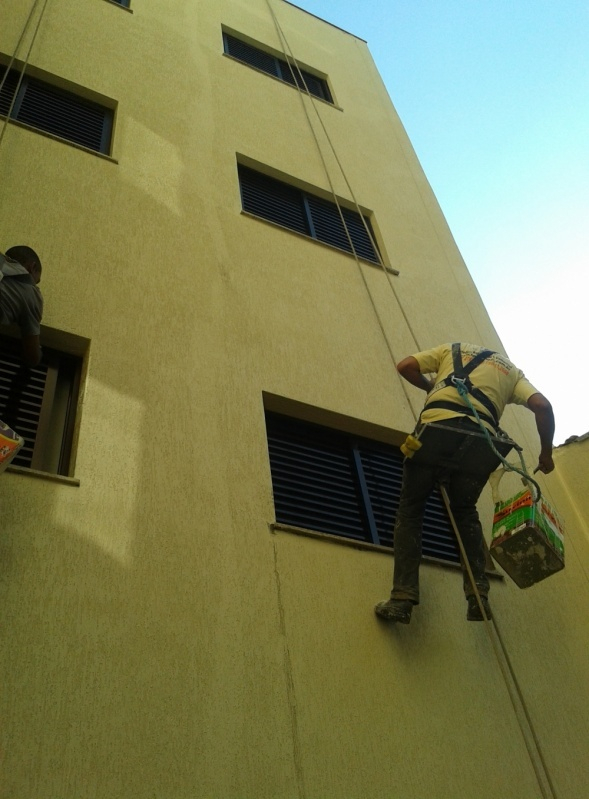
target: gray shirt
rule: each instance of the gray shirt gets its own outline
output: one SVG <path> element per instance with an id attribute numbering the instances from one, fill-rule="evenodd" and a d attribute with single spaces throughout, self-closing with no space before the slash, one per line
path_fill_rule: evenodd
<path id="1" fill-rule="evenodd" d="M 7 325 L 16 324 L 20 327 L 21 335 L 39 335 L 43 308 L 43 298 L 40 291 L 31 278 L 29 282 L 13 278 L 14 275 L 28 275 L 27 269 L 15 261 L 7 260 L 0 252 L 0 270 L 3 276 L 0 282 L 0 325 Z"/>

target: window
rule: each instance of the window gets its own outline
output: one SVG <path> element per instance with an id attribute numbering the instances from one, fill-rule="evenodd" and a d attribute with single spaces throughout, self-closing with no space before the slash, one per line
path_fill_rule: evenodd
<path id="1" fill-rule="evenodd" d="M 20 340 L 0 335 L 0 418 L 24 438 L 25 443 L 11 464 L 62 475 L 69 475 L 74 426 L 80 382 L 82 358 L 43 346 L 43 361 L 36 367 L 30 368 L 23 365 L 20 355 Z"/>
<path id="2" fill-rule="evenodd" d="M 101 153 L 109 154 L 110 150 L 112 129 L 113 110 L 84 99 L 71 92 L 63 90 L 25 74 L 17 94 L 10 118 Z M 17 87 L 20 73 L 16 70 L 10 70 L 7 75 L 5 68 L 0 67 L 0 81 L 6 76 L 5 82 L 0 93 L 0 115 L 7 115 Z"/>
<path id="3" fill-rule="evenodd" d="M 257 216 L 351 253 L 352 249 L 338 211 L 337 205 L 246 167 L 238 164 L 238 169 L 243 210 Z M 373 239 L 368 234 L 359 213 L 342 207 L 342 213 L 357 255 L 361 258 L 376 263 L 381 263 L 378 252 L 373 245 L 374 236 L 368 217 L 363 217 Z"/>
<path id="4" fill-rule="evenodd" d="M 398 448 L 266 411 L 266 424 L 276 517 L 276 522 L 393 548 L 393 528 L 400 495 L 403 458 Z M 436 490 L 427 502 L 423 530 L 423 555 L 455 563 L 460 563 L 459 550 L 440 494 Z"/>
<path id="5" fill-rule="evenodd" d="M 294 86 L 297 86 L 304 91 L 308 90 L 310 94 L 333 104 L 333 100 L 326 80 L 288 63 L 229 34 L 223 33 L 224 52 L 240 61 L 260 70 Z"/>

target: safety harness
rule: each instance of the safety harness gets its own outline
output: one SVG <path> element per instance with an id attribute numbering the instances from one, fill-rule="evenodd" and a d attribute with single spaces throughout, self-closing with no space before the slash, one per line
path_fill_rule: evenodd
<path id="1" fill-rule="evenodd" d="M 484 421 L 491 425 L 495 431 L 499 431 L 499 418 L 497 410 L 490 399 L 479 389 L 472 384 L 469 375 L 483 362 L 496 353 L 492 350 L 486 349 L 482 350 L 466 365 L 462 365 L 462 355 L 459 343 L 452 343 L 452 355 L 454 371 L 436 386 L 435 391 L 451 386 L 457 389 L 457 380 L 479 402 L 484 406 L 489 413 L 478 412 L 478 416 Z M 468 405 L 448 400 L 434 400 L 427 402 L 422 412 L 434 408 L 441 408 L 457 412 L 474 417 L 475 413 Z"/>

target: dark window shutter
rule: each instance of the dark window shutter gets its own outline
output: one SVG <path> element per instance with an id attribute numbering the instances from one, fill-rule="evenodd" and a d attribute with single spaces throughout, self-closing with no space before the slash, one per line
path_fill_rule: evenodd
<path id="1" fill-rule="evenodd" d="M 227 33 L 223 33 L 224 52 L 245 63 L 264 72 L 280 79 L 289 84 L 305 90 L 305 83 L 310 94 L 314 95 L 331 103 L 333 102 L 327 81 L 304 70 L 300 74 L 296 66 L 290 67 L 288 63 Z M 302 74 L 304 81 L 300 79 Z"/>
<path id="2" fill-rule="evenodd" d="M 0 92 L 0 114 L 7 116 L 18 81 L 18 74 L 15 70 L 11 70 L 6 76 L 6 69 L 0 67 L 0 82 L 5 78 L 4 83 Z"/>
<path id="3" fill-rule="evenodd" d="M 400 498 L 403 470 L 403 456 L 397 448 L 364 441 L 360 448 L 362 465 L 380 542 L 383 546 L 394 546 L 393 530 Z M 455 562 L 460 562 L 459 551 L 442 498 L 438 490 L 434 490 L 426 505 L 423 526 L 422 547 L 424 555 Z"/>
<path id="4" fill-rule="evenodd" d="M 289 185 L 238 164 L 238 170 L 243 210 L 336 247 L 349 253 L 353 252 L 336 204 L 307 193 Z M 376 263 L 380 263 L 380 258 L 372 243 L 360 216 L 357 212 L 342 207 L 342 213 L 355 250 L 358 257 Z M 372 229 L 369 221 L 365 216 L 364 220 L 372 235 Z"/>
<path id="5" fill-rule="evenodd" d="M 29 368 L 22 363 L 20 341 L 0 335 L 0 419 L 21 435 L 26 442 L 12 462 L 16 465 L 59 474 L 68 474 L 69 469 L 80 380 L 81 358 L 49 348 L 43 347 L 43 359 L 37 367 Z"/>
<path id="6" fill-rule="evenodd" d="M 10 117 L 38 129 L 55 135 L 98 152 L 109 153 L 113 113 L 111 109 L 81 98 L 73 93 L 59 89 L 44 82 L 25 75 L 22 82 L 17 100 Z M 18 80 L 18 72 L 14 69 L 9 75 L 0 97 L 0 113 L 7 114 Z"/>
<path id="7" fill-rule="evenodd" d="M 377 543 L 386 547 L 394 547 L 393 530 L 401 492 L 403 465 L 403 456 L 397 448 L 273 413 L 266 412 L 268 444 L 277 522 L 337 535 L 351 539 Z M 434 490 L 426 506 L 423 530 L 423 555 L 447 561 L 460 562 L 459 552 L 440 493 Z M 371 521 L 376 531 L 376 539 L 370 530 Z M 360 458 L 353 457 L 356 451 Z"/>
<path id="8" fill-rule="evenodd" d="M 307 195 L 310 214 L 317 239 L 349 252 L 353 251 L 336 205 L 311 195 Z M 359 214 L 343 207 L 342 212 L 349 235 L 357 255 L 362 258 L 379 263 L 379 259 L 373 246 Z M 368 226 L 369 221 L 365 220 Z"/>
<path id="9" fill-rule="evenodd" d="M 289 84 L 298 86 L 302 91 L 308 91 L 312 95 L 332 103 L 333 101 L 326 81 L 306 71 L 299 68 L 294 64 L 291 65 L 283 60 L 279 60 L 280 75 L 283 80 Z"/>
<path id="10" fill-rule="evenodd" d="M 278 66 L 278 62 L 275 57 L 236 38 L 226 33 L 223 35 L 225 50 L 226 53 L 249 65 L 261 70 L 276 77 L 281 77 Z"/>
<path id="11" fill-rule="evenodd" d="M 0 357 L 0 419 L 22 436 L 26 442 L 12 462 L 16 465 L 30 467 L 32 460 L 39 423 L 48 370 L 47 364 L 43 362 L 34 368 L 28 368 L 22 364 L 20 353 L 20 343 L 3 337 L 1 344 Z"/>
<path id="12" fill-rule="evenodd" d="M 350 448 L 345 438 L 335 432 L 269 413 L 267 419 L 268 444 L 270 457 L 276 517 L 278 522 L 342 536 L 362 541 L 367 540 L 368 529 L 361 501 Z"/>
<path id="13" fill-rule="evenodd" d="M 239 175 L 243 210 L 304 234 L 309 234 L 309 229 L 305 214 L 303 200 L 299 190 L 255 171 L 239 166 Z"/>

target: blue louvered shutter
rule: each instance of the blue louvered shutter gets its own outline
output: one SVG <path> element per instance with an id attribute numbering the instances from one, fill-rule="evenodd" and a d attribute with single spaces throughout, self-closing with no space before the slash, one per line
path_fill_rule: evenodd
<path id="1" fill-rule="evenodd" d="M 266 421 L 276 517 L 278 522 L 363 541 L 369 539 L 368 527 L 361 499 L 351 451 L 346 437 L 333 431 L 273 414 L 267 414 Z"/>
<path id="2" fill-rule="evenodd" d="M 224 48 L 226 53 L 249 65 L 261 70 L 276 77 L 281 77 L 277 59 L 273 56 L 259 49 L 228 34 L 223 33 Z"/>
<path id="3" fill-rule="evenodd" d="M 327 83 L 324 79 L 314 75 L 305 70 L 298 70 L 296 66 L 291 66 L 285 61 L 274 56 L 227 33 L 223 33 L 224 52 L 229 55 L 251 66 L 280 79 L 287 83 L 305 90 L 305 83 L 310 94 L 333 103 L 332 97 Z M 301 75 L 305 81 L 301 80 Z"/>
<path id="4" fill-rule="evenodd" d="M 277 522 L 386 546 L 394 547 L 393 532 L 402 487 L 403 457 L 398 448 L 365 439 L 359 439 L 338 431 L 268 412 L 266 416 L 268 444 Z M 459 550 L 439 491 L 434 491 L 426 505 L 423 528 L 423 554 L 445 561 L 460 562 Z"/>
<path id="5" fill-rule="evenodd" d="M 35 367 L 25 367 L 22 362 L 20 341 L 1 335 L 0 340 L 0 419 L 24 438 L 25 443 L 13 461 L 14 465 L 65 475 L 69 473 L 81 367 L 81 358 L 44 347 L 42 362 Z"/>
<path id="6" fill-rule="evenodd" d="M 314 237 L 321 241 L 332 245 L 348 252 L 353 252 L 353 250 L 336 205 L 313 195 L 306 195 L 310 215 L 314 232 Z M 380 262 L 369 236 L 358 213 L 342 207 L 342 212 L 350 238 L 357 255 L 361 258 L 378 263 Z M 368 226 L 369 221 L 365 220 Z"/>
<path id="7" fill-rule="evenodd" d="M 393 531 L 400 498 L 403 470 L 403 457 L 399 449 L 364 441 L 360 447 L 361 461 L 380 543 L 385 546 L 394 546 Z M 422 547 L 424 555 L 454 562 L 460 562 L 458 546 L 441 496 L 438 490 L 433 491 L 426 505 L 423 524 Z"/>
<path id="8" fill-rule="evenodd" d="M 262 174 L 246 168 L 239 165 L 239 170 L 242 204 L 243 210 L 309 236 L 309 228 L 305 213 L 303 199 L 300 191 L 295 188 Z"/>
<path id="9" fill-rule="evenodd" d="M 59 89 L 44 82 L 25 75 L 12 111 L 11 118 L 41 130 L 101 153 L 109 153 L 110 147 L 113 112 L 108 108 L 82 98 L 71 92 Z M 0 98 L 0 113 L 7 114 L 18 80 L 18 73 L 14 70 L 9 74 Z"/>
<path id="10" fill-rule="evenodd" d="M 245 167 L 238 165 L 238 170 L 243 210 L 336 247 L 349 253 L 353 252 L 336 204 L 306 193 L 294 187 Z M 342 213 L 356 253 L 361 258 L 376 263 L 381 262 L 359 214 L 348 209 L 342 208 Z M 364 218 L 371 235 L 372 231 L 369 220 Z"/>
<path id="11" fill-rule="evenodd" d="M 31 467 L 47 378 L 48 367 L 44 362 L 33 368 L 27 368 L 22 363 L 18 342 L 3 337 L 0 352 L 0 419 L 24 438 L 25 443 L 12 462 L 16 465 Z"/>
<path id="12" fill-rule="evenodd" d="M 15 70 L 11 70 L 6 76 L 6 70 L 0 67 L 0 82 L 4 79 L 4 83 L 0 92 L 0 114 L 7 116 L 18 82 L 18 74 Z"/>

